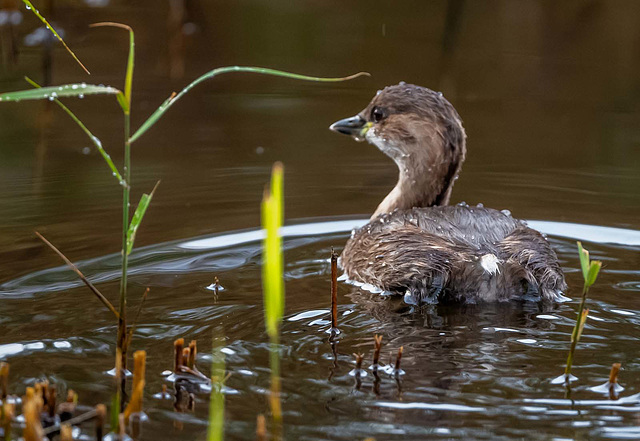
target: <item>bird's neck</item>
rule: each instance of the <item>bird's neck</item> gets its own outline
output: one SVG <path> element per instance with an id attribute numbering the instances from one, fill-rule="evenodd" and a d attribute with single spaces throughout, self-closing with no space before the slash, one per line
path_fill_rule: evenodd
<path id="1" fill-rule="evenodd" d="M 461 145 L 452 147 L 446 145 L 446 138 L 438 148 L 422 148 L 408 149 L 413 153 L 408 153 L 391 156 L 397 164 L 399 171 L 398 182 L 391 192 L 386 196 L 373 215 L 372 219 L 381 214 L 390 212 L 396 209 L 402 210 L 417 207 L 448 205 L 453 185 L 457 177 L 464 159 L 465 148 L 463 139 Z"/>

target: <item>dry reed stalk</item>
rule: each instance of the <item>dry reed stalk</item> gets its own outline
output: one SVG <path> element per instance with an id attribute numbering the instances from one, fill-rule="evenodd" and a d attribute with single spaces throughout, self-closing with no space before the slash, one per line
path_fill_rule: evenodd
<path id="1" fill-rule="evenodd" d="M 174 341 L 174 352 L 175 356 L 174 363 L 174 373 L 179 373 L 180 369 L 183 365 L 183 356 L 184 338 L 180 338 Z"/>
<path id="2" fill-rule="evenodd" d="M 95 406 L 96 416 L 96 423 L 95 427 L 96 435 L 96 441 L 102 441 L 104 434 L 105 423 L 107 415 L 107 410 L 105 404 L 99 404 Z"/>
<path id="3" fill-rule="evenodd" d="M 354 353 L 352 354 L 355 358 L 356 362 L 355 369 L 358 375 L 362 368 L 362 365 L 364 354 L 360 353 Z"/>
<path id="4" fill-rule="evenodd" d="M 23 412 L 25 420 L 25 427 L 23 431 L 23 435 L 24 441 L 42 441 L 44 434 L 40 418 L 40 414 L 42 405 L 42 398 L 35 396 L 28 398 L 26 395 L 23 404 Z"/>
<path id="5" fill-rule="evenodd" d="M 609 383 L 612 385 L 616 384 L 618 379 L 618 375 L 621 368 L 621 363 L 613 363 L 610 373 L 609 379 Z"/>
<path id="6" fill-rule="evenodd" d="M 190 368 L 188 365 L 189 360 L 190 356 L 190 349 L 188 346 L 187 348 L 183 348 L 183 355 L 182 357 L 183 367 Z"/>
<path id="7" fill-rule="evenodd" d="M 195 364 L 197 352 L 197 345 L 196 340 L 192 340 L 189 345 L 189 356 L 187 360 L 187 366 L 191 369 L 195 369 Z"/>
<path id="8" fill-rule="evenodd" d="M 139 440 L 141 433 L 141 418 L 139 413 L 135 413 L 130 416 L 129 431 L 130 435 L 133 440 Z"/>
<path id="9" fill-rule="evenodd" d="M 332 332 L 337 330 L 337 318 L 338 314 L 337 309 L 337 260 L 337 256 L 332 247 L 331 252 L 331 322 Z"/>
<path id="10" fill-rule="evenodd" d="M 256 435 L 256 440 L 259 441 L 267 441 L 266 420 L 264 416 L 265 415 L 260 414 L 257 416 Z"/>
<path id="11" fill-rule="evenodd" d="M 374 338 L 374 346 L 373 365 L 373 369 L 376 371 L 379 365 L 379 360 L 381 349 L 382 335 L 375 335 Z"/>
<path id="12" fill-rule="evenodd" d="M 134 354 L 134 363 L 133 386 L 131 398 L 124 412 L 125 423 L 129 424 L 130 417 L 134 414 L 142 413 L 142 409 L 145 381 L 146 359 L 146 351 L 136 351 Z"/>
<path id="13" fill-rule="evenodd" d="M 125 431 L 125 417 L 123 413 L 118 414 L 118 440 L 121 441 L 125 441 L 126 432 Z"/>
<path id="14" fill-rule="evenodd" d="M 128 348 L 131 343 L 132 338 L 138 323 L 139 317 L 144 305 L 148 295 L 151 288 L 147 287 L 144 292 L 142 298 L 140 302 L 133 322 L 129 329 L 127 336 L 126 343 L 126 348 Z"/>
<path id="15" fill-rule="evenodd" d="M 59 404 L 57 413 L 58 412 L 61 421 L 65 421 L 72 418 L 76 408 L 77 396 L 73 390 L 69 389 L 67 393 L 66 401 Z"/>
<path id="16" fill-rule="evenodd" d="M 618 400 L 618 394 L 616 388 L 618 376 L 619 371 L 621 367 L 621 363 L 614 363 L 611 369 L 609 379 L 609 398 L 612 400 Z"/>
<path id="17" fill-rule="evenodd" d="M 47 392 L 46 409 L 50 417 L 53 418 L 56 414 L 56 400 L 57 396 L 56 392 L 56 387 L 52 385 L 45 389 L 46 394 Z"/>
<path id="18" fill-rule="evenodd" d="M 119 313 L 115 308 L 109 301 L 84 275 L 63 253 L 50 242 L 45 238 L 38 232 L 36 230 L 35 234 L 61 258 L 78 276 L 83 282 L 110 311 L 118 318 L 120 317 Z"/>
<path id="19" fill-rule="evenodd" d="M 401 362 L 402 357 L 403 353 L 403 346 L 401 346 L 398 350 L 398 351 L 395 363 L 395 370 L 396 374 L 400 372 Z"/>
<path id="20" fill-rule="evenodd" d="M 59 441 L 73 441 L 73 437 L 72 428 L 69 424 L 63 424 L 60 426 L 60 430 Z"/>
<path id="21" fill-rule="evenodd" d="M 2 420 L 0 423 L 3 429 L 4 433 L 4 440 L 11 440 L 11 424 L 15 416 L 15 404 L 3 401 L 2 406 Z"/>
<path id="22" fill-rule="evenodd" d="M 6 399 L 8 394 L 8 383 L 9 373 L 10 367 L 9 369 L 9 364 L 5 362 L 0 362 L 0 381 L 1 395 L 0 397 L 4 403 Z"/>

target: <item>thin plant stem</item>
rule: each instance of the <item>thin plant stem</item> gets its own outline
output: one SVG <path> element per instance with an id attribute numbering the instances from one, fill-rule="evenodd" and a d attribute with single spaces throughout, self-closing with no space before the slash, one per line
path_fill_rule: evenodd
<path id="1" fill-rule="evenodd" d="M 337 314 L 338 316 L 337 307 L 337 256 L 332 247 L 331 252 L 331 317 L 331 331 L 333 335 L 339 332 L 337 325 Z"/>
<path id="2" fill-rule="evenodd" d="M 118 347 L 124 349 L 126 342 L 126 318 L 127 284 L 128 260 L 127 244 L 129 221 L 130 189 L 131 176 L 130 145 L 129 139 L 130 137 L 130 113 L 128 110 L 124 112 L 124 138 L 125 142 L 124 147 L 124 178 L 125 184 L 123 187 L 122 242 L 122 273 L 120 286 L 119 321 L 117 343 Z M 122 359 L 122 369 L 126 369 L 126 352 L 122 351 L 121 355 Z"/>
<path id="3" fill-rule="evenodd" d="M 588 290 L 587 282 L 585 281 L 582 292 L 582 296 L 578 311 L 576 324 L 572 332 L 571 341 L 571 345 L 569 353 L 567 359 L 565 371 L 565 376 L 568 377 L 571 373 L 571 372 L 575 350 L 579 339 L 580 328 L 584 326 L 582 321 L 586 321 L 586 315 L 584 314 L 587 294 Z M 588 310 L 585 311 L 588 313 Z"/>
<path id="4" fill-rule="evenodd" d="M 83 282 L 113 314 L 117 317 L 119 317 L 119 314 L 111 303 L 84 275 L 61 251 L 45 238 L 38 232 L 36 230 L 35 234 L 61 258 L 78 276 Z"/>
<path id="5" fill-rule="evenodd" d="M 277 440 L 282 439 L 282 410 L 280 397 L 281 391 L 280 366 L 280 358 L 278 350 L 279 338 L 277 335 L 271 338 L 270 351 L 271 384 L 270 403 L 272 418 L 272 439 Z"/>

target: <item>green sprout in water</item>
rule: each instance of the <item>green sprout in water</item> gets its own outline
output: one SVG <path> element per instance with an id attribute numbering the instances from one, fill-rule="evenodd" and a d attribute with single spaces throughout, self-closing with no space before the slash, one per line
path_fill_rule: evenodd
<path id="1" fill-rule="evenodd" d="M 595 282 L 602 265 L 602 261 L 591 261 L 589 257 L 589 251 L 583 248 L 581 242 L 577 242 L 582 273 L 584 282 L 583 285 L 581 300 L 578 311 L 576 323 L 572 332 L 571 339 L 571 345 L 567 360 L 564 374 L 559 379 L 561 383 L 569 384 L 575 377 L 572 376 L 571 371 L 575 352 L 577 344 L 582 334 L 589 313 L 589 309 L 585 309 L 586 300 L 589 289 Z"/>
<path id="2" fill-rule="evenodd" d="M 271 389 L 270 404 L 273 422 L 272 430 L 274 439 L 281 438 L 282 416 L 280 397 L 279 355 L 278 350 L 280 327 L 284 313 L 285 297 L 283 274 L 283 266 L 282 239 L 279 231 L 283 224 L 283 166 L 280 162 L 273 165 L 270 188 L 265 191 L 261 207 L 262 226 L 265 231 L 265 237 L 263 243 L 263 257 L 262 274 L 265 314 L 265 326 L 271 342 L 270 349 Z"/>
<path id="3" fill-rule="evenodd" d="M 207 437 L 207 441 L 222 441 L 224 438 L 224 410 L 225 404 L 223 391 L 224 383 L 226 378 L 225 373 L 225 355 L 223 351 L 223 342 L 219 339 L 215 339 L 212 351 L 211 390 L 210 396 L 209 421 Z"/>

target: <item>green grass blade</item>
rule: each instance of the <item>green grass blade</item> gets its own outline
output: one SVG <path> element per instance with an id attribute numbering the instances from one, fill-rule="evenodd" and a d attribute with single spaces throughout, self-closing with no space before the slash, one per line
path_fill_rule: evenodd
<path id="1" fill-rule="evenodd" d="M 88 70 L 78 58 L 75 54 L 67 45 L 64 41 L 56 31 L 39 12 L 33 5 L 29 0 L 22 0 L 26 7 L 34 13 L 45 25 L 48 30 L 62 43 L 65 48 L 74 59 L 82 68 L 87 74 L 91 74 Z"/>
<path id="2" fill-rule="evenodd" d="M 57 98 L 72 97 L 77 97 L 81 98 L 86 95 L 104 94 L 117 95 L 123 93 L 114 87 L 98 85 L 88 85 L 85 83 L 69 84 L 59 86 L 41 87 L 41 88 L 10 92 L 0 94 L 0 102 L 15 102 L 23 100 L 39 100 L 48 99 L 52 101 Z"/>
<path id="3" fill-rule="evenodd" d="M 112 433 L 118 433 L 119 420 L 120 408 L 120 395 L 121 394 L 117 393 L 112 396 L 110 412 L 110 428 Z"/>
<path id="4" fill-rule="evenodd" d="M 72 111 L 56 98 L 54 101 L 61 108 L 70 116 L 89 138 L 95 146 L 111 170 L 113 175 L 118 181 L 120 184 L 123 182 L 122 177 L 112 160 L 109 154 L 105 151 L 99 138 L 96 137 Z M 25 80 L 35 88 L 40 88 L 42 87 L 26 76 Z"/>
<path id="5" fill-rule="evenodd" d="M 130 142 L 135 142 L 138 138 L 153 126 L 160 118 L 172 105 L 193 88 L 200 83 L 223 73 L 238 72 L 245 72 L 276 76 L 300 80 L 320 82 L 336 82 L 349 80 L 364 75 L 369 75 L 368 73 L 362 72 L 352 75 L 346 77 L 332 78 L 315 77 L 286 72 L 273 69 L 256 67 L 231 66 L 219 68 L 210 71 L 201 76 L 188 85 L 179 93 L 170 97 L 150 116 L 134 134 L 131 138 Z"/>
<path id="6" fill-rule="evenodd" d="M 602 262 L 600 261 L 591 261 L 589 267 L 588 275 L 587 276 L 586 280 L 586 284 L 590 287 L 594 284 L 601 268 Z"/>
<path id="7" fill-rule="evenodd" d="M 267 332 L 272 340 L 277 340 L 280 326 L 284 312 L 284 291 L 282 241 L 280 234 L 280 229 L 282 225 L 283 215 L 283 167 L 281 163 L 276 163 L 273 167 L 272 173 L 271 190 L 265 192 L 261 206 L 262 224 L 266 234 L 263 244 L 263 262 L 262 271 L 265 314 L 265 324 Z"/>
<path id="8" fill-rule="evenodd" d="M 577 325 L 578 326 L 576 335 L 575 339 L 577 343 L 580 340 L 584 327 L 586 323 L 589 311 L 589 309 L 584 309 L 581 314 L 578 318 L 579 321 Z"/>
<path id="9" fill-rule="evenodd" d="M 132 251 L 137 231 L 141 223 L 145 213 L 151 201 L 159 182 L 158 182 L 150 194 L 143 194 L 131 220 L 127 233 L 126 248 L 126 254 L 129 255 Z"/>
<path id="10" fill-rule="evenodd" d="M 129 26 L 121 23 L 111 22 L 103 22 L 92 24 L 91 27 L 116 27 L 127 30 L 129 33 L 129 52 L 125 80 L 124 96 L 127 104 L 126 109 L 123 107 L 124 111 L 128 113 L 131 106 L 132 87 L 135 55 L 135 41 L 133 29 Z"/>
<path id="11" fill-rule="evenodd" d="M 579 257 L 584 280 L 585 282 L 588 280 L 589 264 L 589 252 L 583 248 L 581 243 L 579 240 L 577 243 L 579 253 Z"/>
<path id="12" fill-rule="evenodd" d="M 224 437 L 224 409 L 225 405 L 224 396 L 222 390 L 224 386 L 225 376 L 225 356 L 222 350 L 222 343 L 216 340 L 212 352 L 212 356 L 211 387 L 207 441 L 223 441 Z"/>

